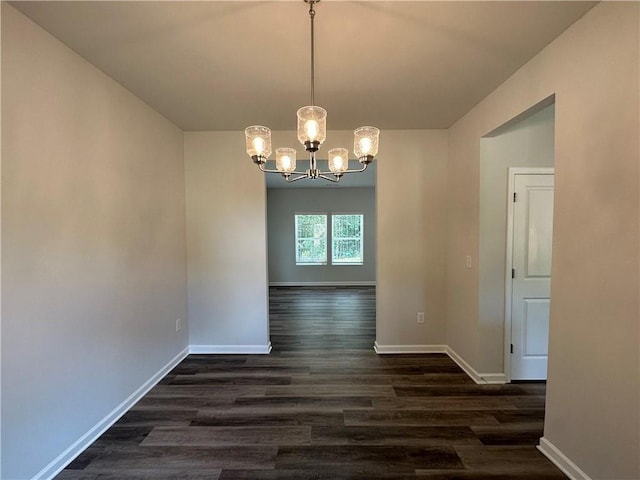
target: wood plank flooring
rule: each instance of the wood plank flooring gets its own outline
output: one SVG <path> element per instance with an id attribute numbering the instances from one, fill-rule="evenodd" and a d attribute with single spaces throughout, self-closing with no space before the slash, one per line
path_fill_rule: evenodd
<path id="1" fill-rule="evenodd" d="M 534 448 L 543 432 L 545 384 L 475 385 L 453 361 L 443 354 L 377 356 L 372 348 L 375 338 L 375 289 L 371 287 L 321 288 L 270 288 L 270 327 L 273 352 L 269 355 L 190 355 L 56 478 L 63 480 L 155 479 L 208 480 L 404 480 L 408 479 L 453 480 L 553 480 L 567 478 Z"/>

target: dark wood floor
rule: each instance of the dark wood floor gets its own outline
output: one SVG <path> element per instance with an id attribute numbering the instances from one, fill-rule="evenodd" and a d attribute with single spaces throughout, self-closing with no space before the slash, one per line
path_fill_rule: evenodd
<path id="1" fill-rule="evenodd" d="M 107 480 L 111 479 L 304 480 L 448 479 L 543 480 L 567 478 L 534 448 L 543 430 L 545 384 L 475 385 L 453 361 L 443 354 L 377 356 L 372 349 L 375 336 L 375 288 L 271 288 L 270 298 L 271 355 L 191 355 L 59 475 L 57 479 Z"/>

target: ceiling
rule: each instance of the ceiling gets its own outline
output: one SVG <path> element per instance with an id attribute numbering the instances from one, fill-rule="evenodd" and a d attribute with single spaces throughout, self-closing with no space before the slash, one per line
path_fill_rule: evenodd
<path id="1" fill-rule="evenodd" d="M 308 6 L 302 0 L 288 1 L 11 1 L 12 5 L 185 131 L 239 131 L 250 125 L 267 125 L 273 130 L 294 131 L 297 108 L 310 103 L 310 36 Z M 433 129 L 448 128 L 593 6 L 597 2 L 563 1 L 506 1 L 502 2 L 426 1 L 346 1 L 324 0 L 315 7 L 316 65 L 315 102 L 328 110 L 327 129 L 349 131 L 366 124 L 384 129 Z M 358 187 L 375 186 L 375 162 L 363 174 L 345 175 L 339 184 L 319 179 L 286 184 L 279 175 L 265 175 L 267 188 Z"/>
<path id="2" fill-rule="evenodd" d="M 188 131 L 241 130 L 248 125 L 261 124 L 276 130 L 294 130 L 296 109 L 309 103 L 310 78 L 308 6 L 301 0 L 291 1 L 103 1 L 24 1 L 11 4 L 181 128 Z M 447 2 L 427 1 L 322 1 L 316 7 L 316 104 L 327 108 L 329 130 L 349 130 L 362 125 L 375 125 L 382 129 L 419 129 L 448 128 L 595 4 L 594 2 L 564 1 Z"/>

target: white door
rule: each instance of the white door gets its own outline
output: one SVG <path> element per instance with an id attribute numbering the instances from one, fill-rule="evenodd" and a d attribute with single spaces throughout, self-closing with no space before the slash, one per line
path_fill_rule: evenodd
<path id="1" fill-rule="evenodd" d="M 549 319 L 553 214 L 554 190 L 554 174 L 515 174 L 513 205 L 512 285 L 511 338 L 511 380 L 546 380 L 547 370 Z"/>

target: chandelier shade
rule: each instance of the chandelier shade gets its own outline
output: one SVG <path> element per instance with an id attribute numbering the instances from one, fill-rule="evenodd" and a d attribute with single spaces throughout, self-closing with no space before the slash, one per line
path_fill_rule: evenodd
<path id="1" fill-rule="evenodd" d="M 296 150 L 292 148 L 283 147 L 276 149 L 276 169 L 280 172 L 284 174 L 290 174 L 295 171 L 296 167 Z"/>
<path id="2" fill-rule="evenodd" d="M 247 154 L 251 157 L 256 157 L 266 160 L 271 154 L 271 131 L 269 128 L 262 126 L 250 126 L 245 129 L 246 147 Z"/>
<path id="3" fill-rule="evenodd" d="M 306 147 L 308 143 L 312 143 L 317 142 L 318 145 L 324 143 L 326 136 L 326 123 L 327 113 L 324 108 L 316 106 L 306 106 L 301 108 L 297 112 L 297 132 L 298 140 Z"/>
<path id="4" fill-rule="evenodd" d="M 345 148 L 334 148 L 328 151 L 328 166 L 330 171 L 335 175 L 341 175 L 348 170 L 348 150 Z"/>
<path id="5" fill-rule="evenodd" d="M 325 141 L 327 134 L 327 110 L 314 104 L 315 92 L 314 25 L 315 11 L 313 6 L 321 0 L 303 0 L 309 7 L 311 42 L 311 101 L 310 105 L 299 108 L 297 112 L 297 138 L 309 154 L 309 168 L 303 171 L 296 171 L 296 151 L 292 148 L 276 148 L 276 170 L 266 169 L 267 158 L 271 155 L 271 130 L 264 126 L 253 126 L 245 128 L 246 146 L 246 152 L 264 173 L 280 173 L 288 183 L 306 178 L 313 179 L 322 178 L 334 182 L 338 182 L 344 174 L 362 172 L 373 160 L 378 151 L 379 136 L 380 132 L 376 127 L 367 126 L 358 128 L 354 132 L 354 153 L 361 164 L 362 168 L 354 170 L 349 169 L 348 149 L 344 148 L 333 148 L 328 151 L 328 165 L 329 171 L 322 171 L 317 167 L 316 153 Z"/>
<path id="6" fill-rule="evenodd" d="M 357 158 L 363 163 L 363 159 L 372 158 L 378 153 L 379 128 L 368 126 L 358 128 L 354 132 L 354 152 Z"/>

